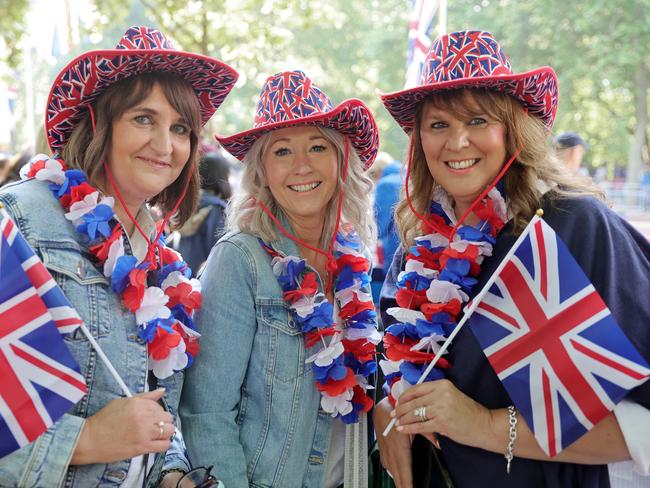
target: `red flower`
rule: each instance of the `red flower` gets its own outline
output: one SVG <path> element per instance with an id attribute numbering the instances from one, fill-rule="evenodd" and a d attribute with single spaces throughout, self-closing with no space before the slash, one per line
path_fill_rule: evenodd
<path id="1" fill-rule="evenodd" d="M 311 296 L 315 294 L 318 290 L 318 286 L 315 273 L 311 272 L 304 273 L 304 276 L 300 288 L 295 290 L 284 292 L 284 299 L 291 304 L 292 304 L 304 296 Z"/>
<path id="2" fill-rule="evenodd" d="M 337 331 L 335 327 L 330 327 L 326 328 L 320 329 L 305 333 L 305 345 L 308 349 L 317 343 L 321 342 L 321 338 L 336 335 Z"/>
<path id="3" fill-rule="evenodd" d="M 352 300 L 345 305 L 340 311 L 340 319 L 347 319 L 365 310 L 374 310 L 374 304 L 370 301 L 363 301 L 359 300 L 356 294 L 353 294 Z"/>
<path id="4" fill-rule="evenodd" d="M 504 226 L 506 224 L 498 216 L 494 208 L 494 204 L 492 200 L 486 200 L 477 206 L 473 211 L 474 214 L 482 220 L 486 221 L 490 224 L 491 228 L 491 234 L 493 237 L 497 235 Z"/>
<path id="5" fill-rule="evenodd" d="M 117 240 L 122 238 L 123 230 L 122 225 L 116 225 L 113 229 L 111 234 L 109 238 L 98 244 L 90 247 L 90 252 L 102 263 L 107 260 L 110 247 L 113 242 Z"/>
<path id="6" fill-rule="evenodd" d="M 370 268 L 370 263 L 366 258 L 345 254 L 337 259 L 337 264 L 339 268 L 346 266 L 350 266 L 354 272 L 367 272 Z"/>
<path id="7" fill-rule="evenodd" d="M 98 191 L 86 182 L 80 184 L 71 188 L 70 195 L 70 205 L 76 202 L 81 201 L 88 195 Z"/>
<path id="8" fill-rule="evenodd" d="M 398 361 L 402 359 L 410 362 L 418 364 L 428 363 L 434 358 L 435 354 L 419 351 L 410 351 L 411 347 L 415 345 L 418 341 L 414 339 L 405 338 L 401 339 L 390 334 L 385 334 L 384 339 L 384 344 L 386 356 L 389 360 Z M 441 357 L 435 366 L 441 368 L 446 368 L 450 367 L 450 363 L 445 359 Z"/>
<path id="9" fill-rule="evenodd" d="M 342 342 L 346 353 L 352 353 L 357 360 L 364 362 L 372 360 L 376 354 L 376 350 L 374 345 L 365 339 L 361 339 L 353 340 L 344 339 Z"/>
<path id="10" fill-rule="evenodd" d="M 37 172 L 45 167 L 46 160 L 40 160 L 31 164 L 29 171 L 27 173 L 27 177 L 31 178 L 35 177 L 35 176 Z"/>
<path id="11" fill-rule="evenodd" d="M 158 327 L 155 334 L 154 340 L 148 344 L 148 352 L 151 357 L 156 360 L 162 360 L 168 357 L 171 350 L 178 346 L 182 338 L 179 332 L 175 330 L 171 333 L 162 327 Z"/>
<path id="12" fill-rule="evenodd" d="M 455 317 L 459 314 L 462 306 L 461 301 L 457 299 L 453 299 L 446 303 L 429 303 L 423 304 L 420 308 L 421 312 L 424 313 L 427 320 L 430 321 L 433 314 L 441 312 L 446 312 Z"/>
<path id="13" fill-rule="evenodd" d="M 141 305 L 145 289 L 146 288 L 147 274 L 146 270 L 135 268 L 130 271 L 129 276 L 130 283 L 126 288 L 122 294 L 122 301 L 126 308 L 128 308 L 131 312 L 135 312 Z"/>
<path id="14" fill-rule="evenodd" d="M 359 385 L 355 385 L 353 390 L 354 392 L 352 400 L 353 404 L 361 405 L 361 410 L 364 412 L 369 412 L 372 408 L 373 404 L 373 400 L 367 394 Z"/>
<path id="15" fill-rule="evenodd" d="M 401 288 L 397 290 L 396 296 L 396 300 L 398 305 L 403 308 L 407 308 L 413 310 L 418 310 L 423 304 L 428 303 L 428 299 L 426 296 L 426 290 L 421 290 L 417 291 L 409 288 L 403 289 Z M 410 286 L 408 282 L 406 286 Z"/>
<path id="16" fill-rule="evenodd" d="M 356 379 L 354 374 L 351 369 L 347 368 L 347 373 L 346 377 L 341 380 L 335 380 L 329 379 L 324 383 L 316 382 L 317 389 L 322 392 L 326 392 L 329 396 L 337 396 L 343 393 L 356 385 Z"/>
<path id="17" fill-rule="evenodd" d="M 442 216 L 435 214 L 429 214 L 427 223 L 422 223 L 423 234 L 439 233 L 445 237 L 450 237 L 452 229 L 446 222 Z"/>
<path id="18" fill-rule="evenodd" d="M 169 286 L 165 288 L 164 293 L 169 297 L 168 308 L 171 308 L 180 303 L 180 304 L 184 305 L 189 314 L 193 310 L 200 308 L 202 301 L 202 296 L 200 292 L 193 289 L 191 284 L 187 282 L 182 282 L 175 286 Z"/>
<path id="19" fill-rule="evenodd" d="M 443 251 L 433 252 L 423 246 L 417 246 L 416 249 L 419 255 L 409 254 L 406 259 L 410 259 L 421 262 L 428 268 L 434 270 L 441 270 L 440 259 Z"/>
<path id="20" fill-rule="evenodd" d="M 440 260 L 441 269 L 445 267 L 447 264 L 448 259 L 460 259 L 469 261 L 470 267 L 469 276 L 476 276 L 480 271 L 480 265 L 475 261 L 478 256 L 478 247 L 474 245 L 468 245 L 465 251 L 461 252 L 450 248 L 445 249 L 442 253 Z"/>

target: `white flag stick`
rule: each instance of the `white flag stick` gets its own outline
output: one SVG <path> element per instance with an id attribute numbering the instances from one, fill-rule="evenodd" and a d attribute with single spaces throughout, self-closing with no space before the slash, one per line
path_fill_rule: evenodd
<path id="1" fill-rule="evenodd" d="M 532 225 L 539 220 L 544 211 L 538 210 L 501 262 L 495 271 L 478 294 L 474 298 L 469 306 L 465 309 L 463 317 L 446 340 L 420 377 L 416 385 L 423 383 L 426 378 L 441 357 L 446 351 L 449 345 L 478 306 L 487 292 L 488 292 L 510 259 L 521 243 L 530 231 Z M 381 435 L 387 436 L 392 429 L 397 419 L 393 418 Z"/>
<path id="2" fill-rule="evenodd" d="M 129 389 L 122 379 L 119 374 L 92 335 L 83 322 L 80 326 L 80 328 L 89 342 L 111 374 L 122 390 L 127 397 L 131 397 L 132 395 Z"/>

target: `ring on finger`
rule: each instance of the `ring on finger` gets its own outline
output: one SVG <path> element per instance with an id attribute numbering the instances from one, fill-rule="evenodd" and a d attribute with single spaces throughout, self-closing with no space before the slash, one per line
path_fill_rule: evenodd
<path id="1" fill-rule="evenodd" d="M 158 426 L 159 430 L 159 434 L 158 438 L 161 439 L 165 438 L 164 437 L 164 433 L 165 423 L 164 421 L 159 421 L 159 422 L 155 424 Z"/>
<path id="2" fill-rule="evenodd" d="M 428 420 L 426 412 L 426 406 L 421 406 L 414 409 L 414 415 L 420 422 L 424 422 Z"/>

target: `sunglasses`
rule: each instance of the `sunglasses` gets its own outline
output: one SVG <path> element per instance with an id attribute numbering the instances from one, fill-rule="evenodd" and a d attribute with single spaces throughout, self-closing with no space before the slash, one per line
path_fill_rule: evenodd
<path id="1" fill-rule="evenodd" d="M 177 483 L 176 488 L 223 488 L 223 484 L 213 476 L 210 473 L 212 469 L 212 465 L 208 467 L 198 467 L 186 473 Z"/>

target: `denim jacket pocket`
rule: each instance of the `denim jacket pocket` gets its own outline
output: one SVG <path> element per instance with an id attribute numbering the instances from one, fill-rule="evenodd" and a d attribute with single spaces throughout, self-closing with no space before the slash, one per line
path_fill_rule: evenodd
<path id="1" fill-rule="evenodd" d="M 110 324 L 105 312 L 113 303 L 109 304 L 110 282 L 92 263 L 75 242 L 48 242 L 38 242 L 38 248 L 44 264 L 71 303 L 76 309 L 88 328 L 95 337 L 107 335 Z M 78 330 L 73 334 L 69 336 L 67 340 L 83 339 L 82 333 Z"/>
<path id="2" fill-rule="evenodd" d="M 262 334 L 266 339 L 267 361 L 266 366 L 267 372 L 277 379 L 284 382 L 291 382 L 304 375 L 306 370 L 305 359 L 304 339 L 301 329 L 282 300 L 272 299 L 263 299 L 257 298 L 256 309 L 258 323 L 263 326 Z"/>

